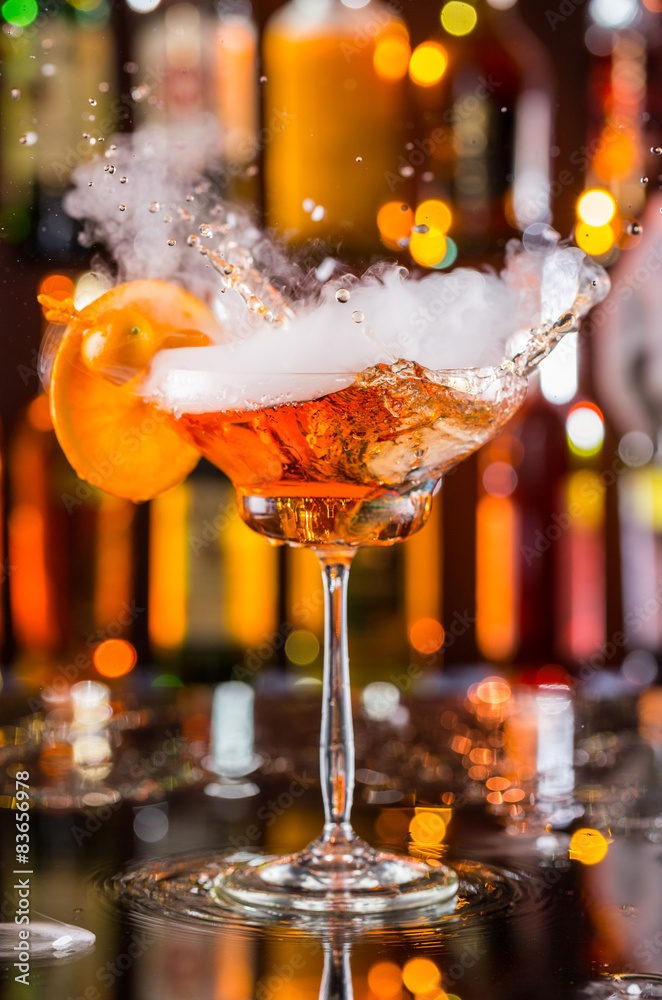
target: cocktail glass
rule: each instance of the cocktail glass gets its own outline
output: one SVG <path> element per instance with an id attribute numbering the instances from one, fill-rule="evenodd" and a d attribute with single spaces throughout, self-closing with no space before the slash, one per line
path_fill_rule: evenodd
<path id="1" fill-rule="evenodd" d="M 176 386 L 176 403 L 164 406 L 172 429 L 233 479 L 241 516 L 249 527 L 270 539 L 314 549 L 320 560 L 325 590 L 325 632 L 320 771 L 325 820 L 321 835 L 301 851 L 282 857 L 233 857 L 212 887 L 216 898 L 278 914 L 307 913 L 385 914 L 392 920 L 398 912 L 429 905 L 451 905 L 458 888 L 457 874 L 445 866 L 372 849 L 354 833 L 350 820 L 354 783 L 354 751 L 347 643 L 346 605 L 349 568 L 357 549 L 366 545 L 387 545 L 403 539 L 423 526 L 430 512 L 433 492 L 444 473 L 495 435 L 516 411 L 525 397 L 527 376 L 565 333 L 578 329 L 579 319 L 607 291 L 608 281 L 600 267 L 584 262 L 573 308 L 526 336 L 519 352 L 496 367 L 432 371 L 408 359 L 382 363 L 359 372 L 233 371 L 229 382 L 233 390 L 218 406 L 200 406 L 215 378 L 208 370 L 204 345 L 187 353 L 188 363 L 178 372 L 179 350 L 166 350 L 170 389 Z M 75 405 L 79 422 L 83 422 L 90 375 L 74 376 L 82 350 L 94 364 L 93 346 L 100 340 L 104 351 L 117 330 L 128 329 L 130 358 L 135 356 L 134 334 L 141 333 L 141 319 L 116 307 L 146 301 L 153 310 L 166 290 L 138 281 L 136 290 L 121 285 L 112 298 L 113 321 L 84 334 L 85 316 L 78 313 L 55 363 L 50 397 L 62 432 L 67 440 L 68 408 Z M 109 407 L 130 404 L 124 390 L 114 390 L 102 381 Z M 160 405 L 149 388 L 149 377 L 144 387 L 145 406 Z M 190 311 L 183 311 L 179 326 L 189 326 Z M 72 464 L 81 456 L 77 444 L 70 452 Z M 232 266 L 217 267 L 234 281 Z M 200 323 L 208 322 L 196 306 Z"/>
<path id="2" fill-rule="evenodd" d="M 448 867 L 373 849 L 356 835 L 350 821 L 354 783 L 354 749 L 347 640 L 346 601 L 350 566 L 357 549 L 366 545 L 388 545 L 404 539 L 426 524 L 435 488 L 444 473 L 499 432 L 520 406 L 526 393 L 526 376 L 563 334 L 577 327 L 579 317 L 598 294 L 597 280 L 589 267 L 573 309 L 530 337 L 521 353 L 496 368 L 432 371 L 403 360 L 366 369 L 349 385 L 346 373 L 336 375 L 340 388 L 328 392 L 333 373 L 324 375 L 325 393 L 301 401 L 301 393 L 265 392 L 266 404 L 253 409 L 186 412 L 186 400 L 178 399 L 177 427 L 198 450 L 232 478 L 241 516 L 248 526 L 269 539 L 314 549 L 320 561 L 325 593 L 325 627 L 320 758 L 320 772 L 325 821 L 320 836 L 300 852 L 279 858 L 254 858 L 231 865 L 215 882 L 217 896 L 252 906 L 315 912 L 390 912 L 452 901 L 458 889 L 457 875 Z M 288 372 L 284 384 L 315 383 L 315 374 Z M 184 381 L 196 395 L 196 373 L 188 369 Z M 274 377 L 263 374 L 267 391 Z"/>

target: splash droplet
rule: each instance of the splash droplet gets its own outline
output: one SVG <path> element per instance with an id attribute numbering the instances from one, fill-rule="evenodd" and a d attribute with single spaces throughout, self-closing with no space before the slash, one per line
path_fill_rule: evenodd
<path id="1" fill-rule="evenodd" d="M 14 101 L 15 100 L 19 99 L 21 95 L 20 89 L 18 88 L 12 88 L 11 93 L 11 97 Z"/>
<path id="2" fill-rule="evenodd" d="M 364 315 L 360 310 L 356 310 L 352 312 L 351 317 L 352 321 L 358 324 L 362 323 L 364 319 Z"/>
<path id="3" fill-rule="evenodd" d="M 263 75 L 259 78 L 259 82 L 263 84 L 267 82 L 268 82 L 268 77 Z"/>
<path id="4" fill-rule="evenodd" d="M 172 216 L 168 214 L 169 215 L 165 215 L 163 221 L 166 223 L 170 223 L 172 220 Z"/>
<path id="5" fill-rule="evenodd" d="M 414 174 L 414 167 L 410 165 L 406 164 L 400 167 L 399 173 L 404 177 L 412 177 Z"/>
<path id="6" fill-rule="evenodd" d="M 311 220 L 315 222 L 320 221 L 324 218 L 325 214 L 325 210 L 323 206 L 317 204 L 311 213 Z"/>
<path id="7" fill-rule="evenodd" d="M 120 204 L 119 207 L 119 211 L 124 212 L 126 209 L 126 205 L 124 204 Z"/>
<path id="8" fill-rule="evenodd" d="M 128 179 L 126 176 L 122 176 L 120 179 L 120 183 L 122 184 L 126 184 Z"/>
<path id="9" fill-rule="evenodd" d="M 176 244 L 176 240 L 173 238 L 169 238 L 167 241 L 168 246 L 175 246 Z"/>
<path id="10" fill-rule="evenodd" d="M 108 146 L 109 152 L 113 152 L 117 150 L 117 145 L 113 143 Z"/>
<path id="11" fill-rule="evenodd" d="M 204 223 L 199 226 L 199 232 L 202 237 L 209 239 L 213 237 L 213 231 L 211 227 L 208 223 Z"/>
<path id="12" fill-rule="evenodd" d="M 199 237 L 195 234 L 192 234 L 187 237 L 187 245 L 194 247 L 198 245 L 200 241 Z"/>
<path id="13" fill-rule="evenodd" d="M 150 213 L 154 213 L 158 212 L 160 208 L 160 204 L 156 201 L 152 201 L 149 205 L 149 209 Z"/>
<path id="14" fill-rule="evenodd" d="M 363 162 L 362 161 L 362 157 L 361 156 L 357 156 L 356 158 L 356 162 L 359 163 Z"/>
<path id="15" fill-rule="evenodd" d="M 115 166 L 111 164 L 107 164 L 104 166 L 104 170 L 106 173 L 113 174 L 115 173 Z"/>
<path id="16" fill-rule="evenodd" d="M 96 106 L 97 104 L 97 100 L 94 98 L 90 98 L 89 97 L 88 102 L 91 106 Z"/>
<path id="17" fill-rule="evenodd" d="M 641 235 L 643 232 L 643 228 L 640 223 L 634 221 L 626 225 L 626 232 L 632 235 Z"/>
<path id="18" fill-rule="evenodd" d="M 88 181 L 88 187 L 92 187 L 93 185 L 93 181 Z"/>
<path id="19" fill-rule="evenodd" d="M 186 197 L 186 201 L 189 202 L 189 203 L 194 201 L 194 197 L 196 197 L 192 194 L 188 194 Z"/>
<path id="20" fill-rule="evenodd" d="M 420 224 L 413 226 L 411 232 L 418 234 L 425 234 L 430 231 L 429 227 L 425 224 Z"/>
<path id="21" fill-rule="evenodd" d="M 340 303 L 346 303 L 350 298 L 350 291 L 344 288 L 341 288 L 336 291 L 335 296 L 336 300 Z"/>
<path id="22" fill-rule="evenodd" d="M 642 176 L 640 179 L 640 183 L 645 184 L 647 184 L 649 179 L 648 178 L 647 176 Z"/>
<path id="23" fill-rule="evenodd" d="M 656 155 L 662 155 L 662 147 L 660 146 L 653 146 L 650 148 L 650 152 Z"/>

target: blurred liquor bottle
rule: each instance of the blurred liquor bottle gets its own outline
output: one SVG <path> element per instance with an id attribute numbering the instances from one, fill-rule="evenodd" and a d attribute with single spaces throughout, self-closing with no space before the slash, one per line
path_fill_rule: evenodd
<path id="1" fill-rule="evenodd" d="M 60 450 L 51 425 L 47 397 L 41 394 L 30 403 L 13 429 L 9 446 L 9 483 L 7 563 L 12 634 L 17 671 L 31 684 L 57 682 L 57 687 L 94 677 L 94 650 L 107 639 L 131 639 L 140 646 L 141 605 L 135 591 L 134 562 L 135 510 L 131 502 L 112 497 L 77 479 Z"/>
<path id="2" fill-rule="evenodd" d="M 41 9 L 35 4 L 4 4 L 3 15 L 6 19 L 1 37 L 4 84 L 0 92 L 3 127 L 3 138 L 0 168 L 2 187 L 0 198 L 5 238 L 15 243 L 24 243 L 29 252 L 42 258 L 64 260 L 76 252 L 77 230 L 75 224 L 64 212 L 60 203 L 73 169 L 104 149 L 103 144 L 115 128 L 118 117 L 114 37 L 110 6 L 107 1 L 76 3 L 72 1 Z"/>
<path id="3" fill-rule="evenodd" d="M 527 403 L 508 429 L 481 453 L 477 559 L 478 582 L 477 637 L 482 654 L 492 660 L 515 663 L 524 670 L 558 664 L 584 679 L 598 668 L 618 662 L 620 651 L 613 646 L 611 638 L 621 627 L 615 457 L 617 438 L 596 399 L 592 374 L 593 335 L 591 326 L 585 323 L 581 336 L 570 335 L 541 366 L 538 379 L 531 381 Z"/>
<path id="4" fill-rule="evenodd" d="M 216 9 L 210 4 L 196 4 L 167 0 L 141 14 L 141 7 L 134 3 L 133 76 L 132 96 L 136 104 L 134 119 L 137 125 L 160 126 L 167 129 L 176 148 L 184 142 L 188 147 L 188 160 L 196 147 L 200 153 L 200 169 L 215 163 L 225 197 L 256 200 L 257 188 L 255 159 L 258 151 L 257 126 L 257 32 L 252 16 L 251 5 L 247 1 L 220 3 Z"/>
<path id="5" fill-rule="evenodd" d="M 232 485 L 218 470 L 202 460 L 194 476 L 149 504 L 148 617 L 151 654 L 158 667 L 179 673 L 187 680 L 257 680 L 278 658 L 286 639 L 278 621 L 278 552 L 241 522 Z"/>
<path id="6" fill-rule="evenodd" d="M 407 145 L 410 169 L 416 168 L 418 202 L 410 245 L 411 256 L 422 266 L 444 268 L 456 261 L 496 259 L 507 240 L 532 223 L 550 221 L 550 152 L 552 129 L 552 74 L 550 60 L 544 46 L 520 19 L 515 4 L 488 0 L 466 3 L 450 0 L 442 5 L 440 20 L 425 24 L 426 36 L 413 50 L 409 68 L 415 102 L 417 136 Z"/>
<path id="7" fill-rule="evenodd" d="M 291 0 L 268 21 L 263 38 L 264 111 L 261 143 L 264 155 L 265 205 L 267 222 L 294 244 L 321 241 L 323 255 L 339 252 L 344 259 L 360 258 L 365 264 L 379 247 L 377 216 L 381 206 L 393 200 L 393 187 L 407 181 L 397 172 L 404 149 L 406 95 L 405 80 L 410 50 L 407 28 L 378 0 L 358 6 L 334 0 Z"/>
<path id="8" fill-rule="evenodd" d="M 659 341 L 659 317 L 662 304 L 659 275 L 662 270 L 662 198 L 657 191 L 651 195 L 640 219 L 638 243 L 620 256 L 612 271 L 613 293 L 600 308 L 596 321 L 600 334 L 600 351 L 597 368 L 597 380 L 609 402 L 608 409 L 621 435 L 615 467 L 618 476 L 624 625 L 622 648 L 635 655 L 643 652 L 655 656 L 659 664 L 662 653 L 662 469 L 660 450 L 662 423 L 662 354 Z M 655 117 L 659 142 L 662 107 L 658 107 Z M 658 169 L 654 164 L 657 153 L 651 153 L 648 167 L 651 174 Z"/>
<path id="9" fill-rule="evenodd" d="M 41 392 L 17 416 L 10 429 L 7 445 L 7 529 L 6 578 L 8 590 L 8 657 L 14 660 L 19 675 L 31 685 L 56 684 L 56 694 L 67 685 L 96 676 L 95 649 L 108 639 L 129 639 L 144 656 L 145 608 L 136 571 L 137 510 L 131 502 L 114 497 L 77 478 L 57 442 L 50 418 L 48 396 Z M 73 278 L 61 273 L 44 276 L 39 290 L 56 297 L 76 294 Z M 24 366 L 20 376 L 36 374 Z"/>

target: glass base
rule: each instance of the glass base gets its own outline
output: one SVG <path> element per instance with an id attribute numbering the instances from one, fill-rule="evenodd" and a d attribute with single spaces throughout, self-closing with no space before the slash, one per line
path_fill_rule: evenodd
<path id="1" fill-rule="evenodd" d="M 294 911 L 314 913 L 369 913 L 390 912 L 418 907 L 446 904 L 445 909 L 450 912 L 455 908 L 459 881 L 455 872 L 443 866 L 430 867 L 425 862 L 373 849 L 359 838 L 355 837 L 316 840 L 301 852 L 280 858 L 257 858 L 233 865 L 215 879 L 212 893 L 219 902 L 231 901 L 275 911 Z"/>

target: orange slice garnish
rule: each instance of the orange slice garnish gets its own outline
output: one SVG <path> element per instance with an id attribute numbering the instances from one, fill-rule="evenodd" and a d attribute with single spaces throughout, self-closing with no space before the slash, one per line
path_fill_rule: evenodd
<path id="1" fill-rule="evenodd" d="M 219 325 L 210 309 L 192 294 L 166 281 L 144 281 L 127 282 L 112 289 L 78 313 L 70 302 L 58 302 L 59 318 L 69 322 L 54 359 L 49 386 L 51 415 L 60 446 L 79 477 L 106 492 L 138 502 L 153 498 L 181 482 L 197 463 L 200 454 L 174 429 L 170 415 L 139 397 L 136 388 L 157 349 L 209 344 L 219 336 Z M 42 301 L 46 312 L 53 304 Z"/>

